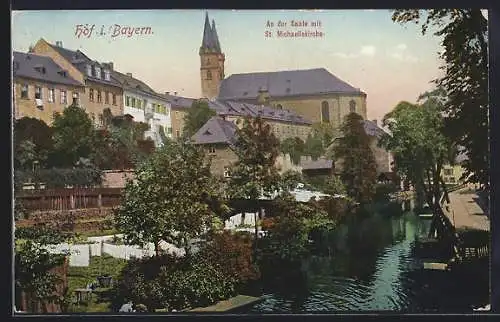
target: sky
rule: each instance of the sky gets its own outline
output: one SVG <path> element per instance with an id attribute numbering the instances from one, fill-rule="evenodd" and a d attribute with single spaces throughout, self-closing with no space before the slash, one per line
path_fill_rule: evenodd
<path id="1" fill-rule="evenodd" d="M 214 19 L 221 46 L 226 58 L 225 75 L 253 72 L 324 68 L 351 85 L 364 91 L 367 95 L 367 111 L 369 119 L 380 119 L 401 101 L 415 102 L 420 93 L 433 89 L 431 81 L 441 75 L 439 53 L 442 49 L 440 45 L 441 39 L 431 34 L 422 35 L 418 26 L 414 24 L 402 25 L 392 22 L 390 10 L 319 10 L 315 11 L 283 10 L 208 10 L 210 20 Z M 201 44 L 206 10 L 130 10 L 62 11 L 18 11 L 12 13 L 12 50 L 25 52 L 42 37 L 51 43 L 62 41 L 63 47 L 74 50 L 79 49 L 93 59 L 102 62 L 113 62 L 115 69 L 123 73 L 130 73 L 159 92 L 175 92 L 179 95 L 189 97 L 201 97 L 199 48 Z M 321 31 L 325 36 L 314 38 L 279 38 L 275 35 L 278 30 L 287 31 Z M 123 30 L 127 27 L 150 27 L 152 32 L 148 34 L 114 34 L 115 30 Z M 292 21 L 308 21 L 309 27 L 290 27 Z M 80 25 L 95 26 L 90 36 L 85 36 Z M 312 21 L 321 21 L 321 26 L 311 27 Z M 278 21 L 287 22 L 286 27 L 277 27 Z M 271 38 L 265 36 L 266 30 L 274 33 Z M 266 27 L 268 21 L 274 23 L 274 27 Z"/>

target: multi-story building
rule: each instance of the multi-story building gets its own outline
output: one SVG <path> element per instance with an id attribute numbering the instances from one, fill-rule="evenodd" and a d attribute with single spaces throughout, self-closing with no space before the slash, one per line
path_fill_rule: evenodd
<path id="1" fill-rule="evenodd" d="M 121 85 L 111 77 L 111 71 L 109 67 L 91 59 L 80 50 L 75 51 L 64 48 L 62 42 L 58 41 L 55 45 L 49 43 L 42 38 L 36 44 L 31 51 L 36 54 L 49 57 L 63 69 L 67 71 L 68 75 L 86 86 L 84 94 L 80 96 L 80 105 L 86 110 L 97 126 L 102 120 L 103 110 L 108 108 L 114 115 L 123 115 L 123 90 Z"/>
<path id="2" fill-rule="evenodd" d="M 112 78 L 119 82 L 123 88 L 123 113 L 131 115 L 136 122 L 143 122 L 149 124 L 150 128 L 144 135 L 154 141 L 156 146 L 162 145 L 161 131 L 167 137 L 172 137 L 171 108 L 170 103 L 165 96 L 157 93 L 145 83 L 136 78 L 130 73 L 124 74 L 115 70 L 112 63 L 102 64 L 106 66 L 112 71 Z"/>
<path id="3" fill-rule="evenodd" d="M 13 102 L 14 112 L 13 114 L 16 119 L 24 117 L 31 117 L 39 119 L 50 125 L 52 123 L 54 113 L 61 112 L 72 103 L 74 97 L 79 97 L 84 91 L 84 85 L 72 77 L 49 57 L 37 55 L 32 53 L 27 53 L 13 52 L 13 79 L 14 93 Z"/>
<path id="4" fill-rule="evenodd" d="M 192 106 L 196 99 L 183 97 L 169 94 L 171 93 L 165 93 L 165 98 L 169 101 L 171 109 L 170 118 L 171 119 L 172 137 L 175 139 L 179 139 L 182 134 L 184 126 L 184 118 L 188 111 Z"/>

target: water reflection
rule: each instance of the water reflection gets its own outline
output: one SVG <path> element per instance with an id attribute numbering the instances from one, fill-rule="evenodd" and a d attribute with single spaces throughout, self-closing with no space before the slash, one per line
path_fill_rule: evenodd
<path id="1" fill-rule="evenodd" d="M 264 301 L 251 308 L 249 313 L 261 312 L 290 313 L 374 310 L 392 310 L 410 312 L 435 311 L 446 312 L 469 312 L 473 306 L 484 305 L 488 300 L 488 294 L 484 287 L 471 287 L 458 282 L 457 277 L 447 272 L 424 271 L 420 268 L 422 264 L 413 254 L 416 236 L 419 230 L 419 219 L 411 213 L 406 213 L 396 218 L 376 214 L 351 218 L 330 235 L 322 237 L 322 243 L 318 249 L 321 253 L 302 262 L 303 278 L 290 281 L 286 289 L 268 289 L 268 294 L 264 296 Z"/>

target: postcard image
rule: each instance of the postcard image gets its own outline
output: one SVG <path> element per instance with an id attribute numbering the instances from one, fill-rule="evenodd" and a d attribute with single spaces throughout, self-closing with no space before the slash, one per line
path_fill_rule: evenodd
<path id="1" fill-rule="evenodd" d="M 14 314 L 158 313 L 171 314 L 205 312 L 251 314 L 276 313 L 465 313 L 490 311 L 490 243 L 488 97 L 488 11 L 477 9 L 318 10 L 104 10 L 12 11 L 12 100 L 14 196 L 14 278 L 12 289 Z"/>

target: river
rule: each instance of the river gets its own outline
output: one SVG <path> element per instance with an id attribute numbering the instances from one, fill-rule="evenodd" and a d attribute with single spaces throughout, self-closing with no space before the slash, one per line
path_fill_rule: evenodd
<path id="1" fill-rule="evenodd" d="M 323 246 L 322 255 L 315 255 L 302 262 L 302 278 L 294 278 L 278 286 L 265 286 L 263 301 L 247 309 L 245 313 L 308 313 L 376 311 L 395 311 L 411 313 L 437 312 L 442 313 L 459 313 L 472 312 L 472 309 L 489 303 L 488 272 L 487 267 L 472 276 L 461 276 L 448 272 L 423 270 L 421 261 L 414 254 L 415 241 L 420 221 L 413 213 L 409 212 L 396 217 L 374 214 L 353 217 L 341 225 L 322 242 Z"/>

